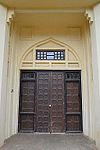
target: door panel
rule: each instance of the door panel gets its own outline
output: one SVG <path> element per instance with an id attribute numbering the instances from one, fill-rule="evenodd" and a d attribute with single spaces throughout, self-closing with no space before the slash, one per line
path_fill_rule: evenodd
<path id="1" fill-rule="evenodd" d="M 79 81 L 69 81 L 71 82 L 67 82 L 66 86 L 67 94 L 67 111 L 70 112 L 80 112 L 80 107 L 81 109 L 80 104 L 80 96 L 79 98 L 80 85 Z"/>
<path id="2" fill-rule="evenodd" d="M 21 79 L 20 94 L 19 113 L 19 131 L 22 132 L 32 132 L 34 131 L 35 121 L 35 73 L 33 72 L 22 72 L 21 75 Z"/>
<path id="3" fill-rule="evenodd" d="M 77 131 L 81 131 L 81 127 L 80 124 L 81 126 L 80 115 L 67 115 L 67 123 L 66 121 L 67 126 L 65 127 L 67 127 L 67 131 L 72 132 L 70 131 L 76 132 Z"/>
<path id="4" fill-rule="evenodd" d="M 22 100 L 21 103 L 21 107 L 20 111 L 25 112 L 34 112 L 35 110 L 34 111 L 35 106 L 34 108 L 35 104 L 34 106 L 35 98 L 34 100 L 35 96 L 34 94 L 35 86 L 34 88 L 35 84 L 36 83 L 29 81 L 23 81 L 21 84 L 22 93 L 21 94 L 22 99 L 20 100 Z"/>
<path id="5" fill-rule="evenodd" d="M 64 126 L 64 73 L 62 72 L 51 72 L 51 109 L 50 113 L 51 123 L 51 132 L 59 132 L 57 133 L 61 132 L 60 133 L 65 131 Z"/>
<path id="6" fill-rule="evenodd" d="M 20 127 L 20 132 L 30 132 L 34 131 L 34 116 L 31 114 L 21 114 L 20 117 L 21 122 L 19 123 L 21 124 Z"/>
<path id="7" fill-rule="evenodd" d="M 36 109 L 37 117 L 37 127 L 36 131 L 39 132 L 50 132 L 50 114 L 49 110 L 50 96 L 50 90 L 49 92 L 50 86 L 49 88 L 50 80 L 50 72 L 37 72 L 37 96 L 36 100 L 37 102 L 36 106 L 37 105 L 36 107 L 37 111 Z"/>
<path id="8" fill-rule="evenodd" d="M 68 72 L 66 73 L 65 82 L 65 86 L 66 102 L 66 128 L 67 132 L 81 132 L 82 130 L 82 115 L 81 100 L 81 94 L 80 79 L 80 73 L 78 72 L 71 72 L 73 73 Z"/>

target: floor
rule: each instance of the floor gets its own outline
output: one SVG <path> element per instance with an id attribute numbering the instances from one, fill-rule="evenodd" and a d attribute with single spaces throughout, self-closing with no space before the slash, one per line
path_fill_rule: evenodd
<path id="1" fill-rule="evenodd" d="M 29 134 L 25 133 L 27 134 L 21 134 L 15 135 L 10 138 L 7 140 L 2 148 L 0 148 L 0 150 L 97 150 L 95 145 L 93 141 L 89 140 L 88 138 L 83 136 L 84 135 L 75 135 L 59 134 Z"/>

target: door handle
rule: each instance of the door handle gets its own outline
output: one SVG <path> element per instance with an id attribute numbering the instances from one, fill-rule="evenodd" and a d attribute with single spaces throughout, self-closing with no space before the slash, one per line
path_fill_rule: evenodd
<path id="1" fill-rule="evenodd" d="M 51 108 L 51 104 L 50 103 L 49 108 Z"/>

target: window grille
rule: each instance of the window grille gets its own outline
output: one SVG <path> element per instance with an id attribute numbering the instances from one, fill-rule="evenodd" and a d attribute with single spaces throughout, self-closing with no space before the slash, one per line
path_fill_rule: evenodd
<path id="1" fill-rule="evenodd" d="M 36 60 L 65 60 L 65 50 L 36 50 Z"/>

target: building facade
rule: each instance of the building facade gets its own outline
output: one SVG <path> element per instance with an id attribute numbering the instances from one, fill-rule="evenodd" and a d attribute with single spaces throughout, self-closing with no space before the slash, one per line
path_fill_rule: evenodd
<path id="1" fill-rule="evenodd" d="M 100 148 L 100 96 L 100 66 L 99 68 L 100 59 L 100 5 L 99 1 L 83 2 L 78 1 L 74 3 L 70 1 L 70 3 L 63 1 L 46 2 L 42 3 L 30 2 L 26 1 L 22 4 L 16 1 L 15 3 L 11 0 L 9 2 L 5 1 L 6 2 L 1 1 L 0 10 L 0 83 L 0 146 L 4 144 L 5 139 L 19 132 L 35 132 L 62 133 L 71 132 L 76 134 L 80 132 L 92 139 L 95 140 L 97 147 Z"/>

